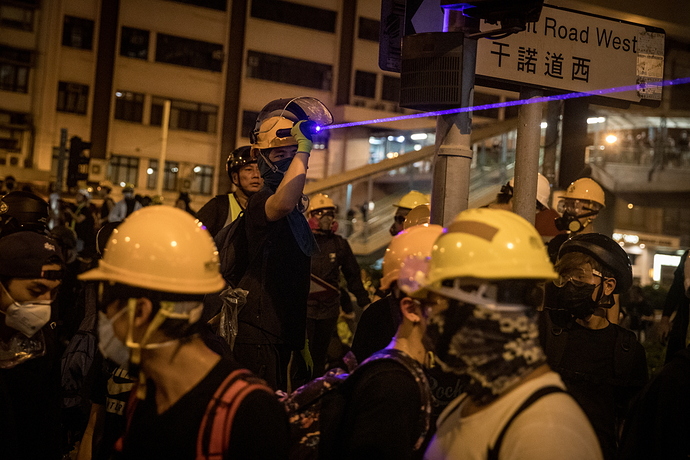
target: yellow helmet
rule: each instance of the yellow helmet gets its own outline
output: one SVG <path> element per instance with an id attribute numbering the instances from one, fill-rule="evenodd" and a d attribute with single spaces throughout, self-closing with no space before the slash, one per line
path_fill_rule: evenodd
<path id="1" fill-rule="evenodd" d="M 406 259 L 410 257 L 421 259 L 428 258 L 431 253 L 432 246 L 444 229 L 439 225 L 434 225 L 422 226 L 420 225 L 404 230 L 394 237 L 385 252 L 383 262 L 383 276 L 381 280 L 381 290 L 389 289 L 393 281 L 398 279 L 400 272 L 401 266 Z"/>
<path id="2" fill-rule="evenodd" d="M 326 208 L 331 208 L 335 209 L 336 205 L 331 198 L 324 194 L 319 193 L 313 196 L 310 200 L 308 211 L 309 214 L 313 211 Z"/>
<path id="3" fill-rule="evenodd" d="M 603 189 L 593 180 L 589 178 L 580 178 L 570 184 L 564 195 L 559 198 L 583 200 L 587 200 L 598 203 L 602 208 L 605 207 L 605 195 Z"/>
<path id="4" fill-rule="evenodd" d="M 464 278 L 491 280 L 522 279 L 545 280 L 556 279 L 557 275 L 554 270 L 540 236 L 534 227 L 523 218 L 512 212 L 496 209 L 480 208 L 466 210 L 458 215 L 434 245 L 426 285 L 431 291 L 435 287 L 440 287 L 442 281 L 449 279 Z"/>
<path id="5" fill-rule="evenodd" d="M 412 209 L 407 215 L 403 224 L 403 229 L 407 229 L 414 226 L 428 224 L 430 223 L 430 206 L 426 204 L 422 204 Z"/>
<path id="6" fill-rule="evenodd" d="M 415 190 L 412 190 L 402 197 L 394 206 L 404 208 L 412 209 L 422 204 L 430 205 L 430 196 Z"/>
<path id="7" fill-rule="evenodd" d="M 260 124 L 259 128 L 252 133 L 252 149 L 267 149 L 288 146 L 297 145 L 297 142 L 291 134 L 286 137 L 278 137 L 277 131 L 281 129 L 291 129 L 295 123 L 291 120 L 281 116 L 273 116 L 265 120 Z"/>
<path id="8" fill-rule="evenodd" d="M 119 226 L 114 230 L 105 247 L 103 257 L 96 268 L 86 272 L 78 277 L 83 280 L 95 280 L 108 281 L 163 292 L 183 294 L 206 294 L 216 292 L 224 287 L 225 283 L 219 271 L 219 256 L 212 238 L 200 222 L 183 210 L 169 206 L 150 206 L 133 213 Z"/>

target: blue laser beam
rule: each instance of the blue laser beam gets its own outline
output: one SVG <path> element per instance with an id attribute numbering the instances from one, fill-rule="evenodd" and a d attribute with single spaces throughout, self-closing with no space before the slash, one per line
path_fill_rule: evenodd
<path id="1" fill-rule="evenodd" d="M 489 104 L 413 114 L 369 120 L 336 124 L 321 127 L 322 130 L 326 130 L 396 121 L 454 114 L 465 112 L 486 110 L 491 109 L 560 100 L 572 99 L 590 96 L 600 96 L 614 93 L 630 91 L 635 91 L 643 89 L 679 85 L 690 83 L 690 77 L 669 80 L 609 88 L 583 92 L 570 93 L 559 95 L 547 96 Z"/>

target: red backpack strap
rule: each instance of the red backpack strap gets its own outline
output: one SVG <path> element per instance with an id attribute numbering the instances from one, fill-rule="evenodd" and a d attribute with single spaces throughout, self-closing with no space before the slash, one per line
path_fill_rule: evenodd
<path id="1" fill-rule="evenodd" d="M 125 408 L 126 428 L 123 434 L 119 437 L 114 446 L 115 450 L 118 452 L 122 452 L 124 445 L 124 441 L 130 429 L 133 417 L 139 398 L 137 397 L 137 393 L 138 383 L 134 383 L 129 396 L 127 404 Z"/>
<path id="2" fill-rule="evenodd" d="M 245 397 L 253 391 L 258 390 L 265 391 L 272 395 L 273 391 L 259 379 L 252 376 L 251 372 L 245 369 L 239 369 L 230 373 L 220 385 L 209 402 L 200 426 L 197 438 L 197 460 L 222 460 L 228 450 L 234 416 Z"/>

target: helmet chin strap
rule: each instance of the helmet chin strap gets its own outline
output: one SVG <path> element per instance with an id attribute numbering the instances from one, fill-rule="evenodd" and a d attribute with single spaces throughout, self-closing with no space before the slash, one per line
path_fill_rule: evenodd
<path id="1" fill-rule="evenodd" d="M 148 343 L 152 336 L 160 327 L 166 319 L 185 319 L 191 324 L 197 321 L 200 317 L 202 312 L 203 304 L 200 304 L 188 313 L 179 313 L 174 311 L 176 302 L 160 301 L 160 308 L 148 326 L 139 343 L 135 342 L 133 338 L 133 329 L 136 312 L 137 299 L 129 298 L 127 306 L 129 317 L 129 326 L 125 345 L 131 349 L 130 362 L 136 366 L 141 366 L 141 355 L 143 349 L 157 349 L 166 347 L 179 342 L 179 338 L 157 343 Z M 137 397 L 140 399 L 145 399 L 146 393 L 146 378 L 142 370 L 139 371 L 139 384 L 137 390 Z"/>
<path id="2" fill-rule="evenodd" d="M 262 151 L 259 151 L 259 153 L 271 170 L 275 173 L 280 173 L 284 175 L 285 173 L 279 170 L 277 166 L 271 161 L 268 158 Z"/>

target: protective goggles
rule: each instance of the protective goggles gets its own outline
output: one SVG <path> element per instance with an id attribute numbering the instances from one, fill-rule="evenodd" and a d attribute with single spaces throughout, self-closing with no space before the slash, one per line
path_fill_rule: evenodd
<path id="1" fill-rule="evenodd" d="M 552 282 L 558 287 L 562 287 L 570 281 L 574 286 L 579 287 L 584 287 L 588 285 L 592 285 L 593 284 L 583 280 L 583 278 L 589 278 L 588 273 L 584 270 L 580 271 L 582 272 L 576 273 L 571 272 L 566 274 L 559 274 L 559 278 Z M 602 279 L 604 279 L 603 275 L 599 271 L 592 269 L 591 274 Z"/>
<path id="2" fill-rule="evenodd" d="M 321 217 L 329 217 L 334 218 L 335 214 L 334 210 L 328 209 L 320 209 L 322 210 L 318 210 L 312 211 L 312 216 L 320 218 Z"/>

